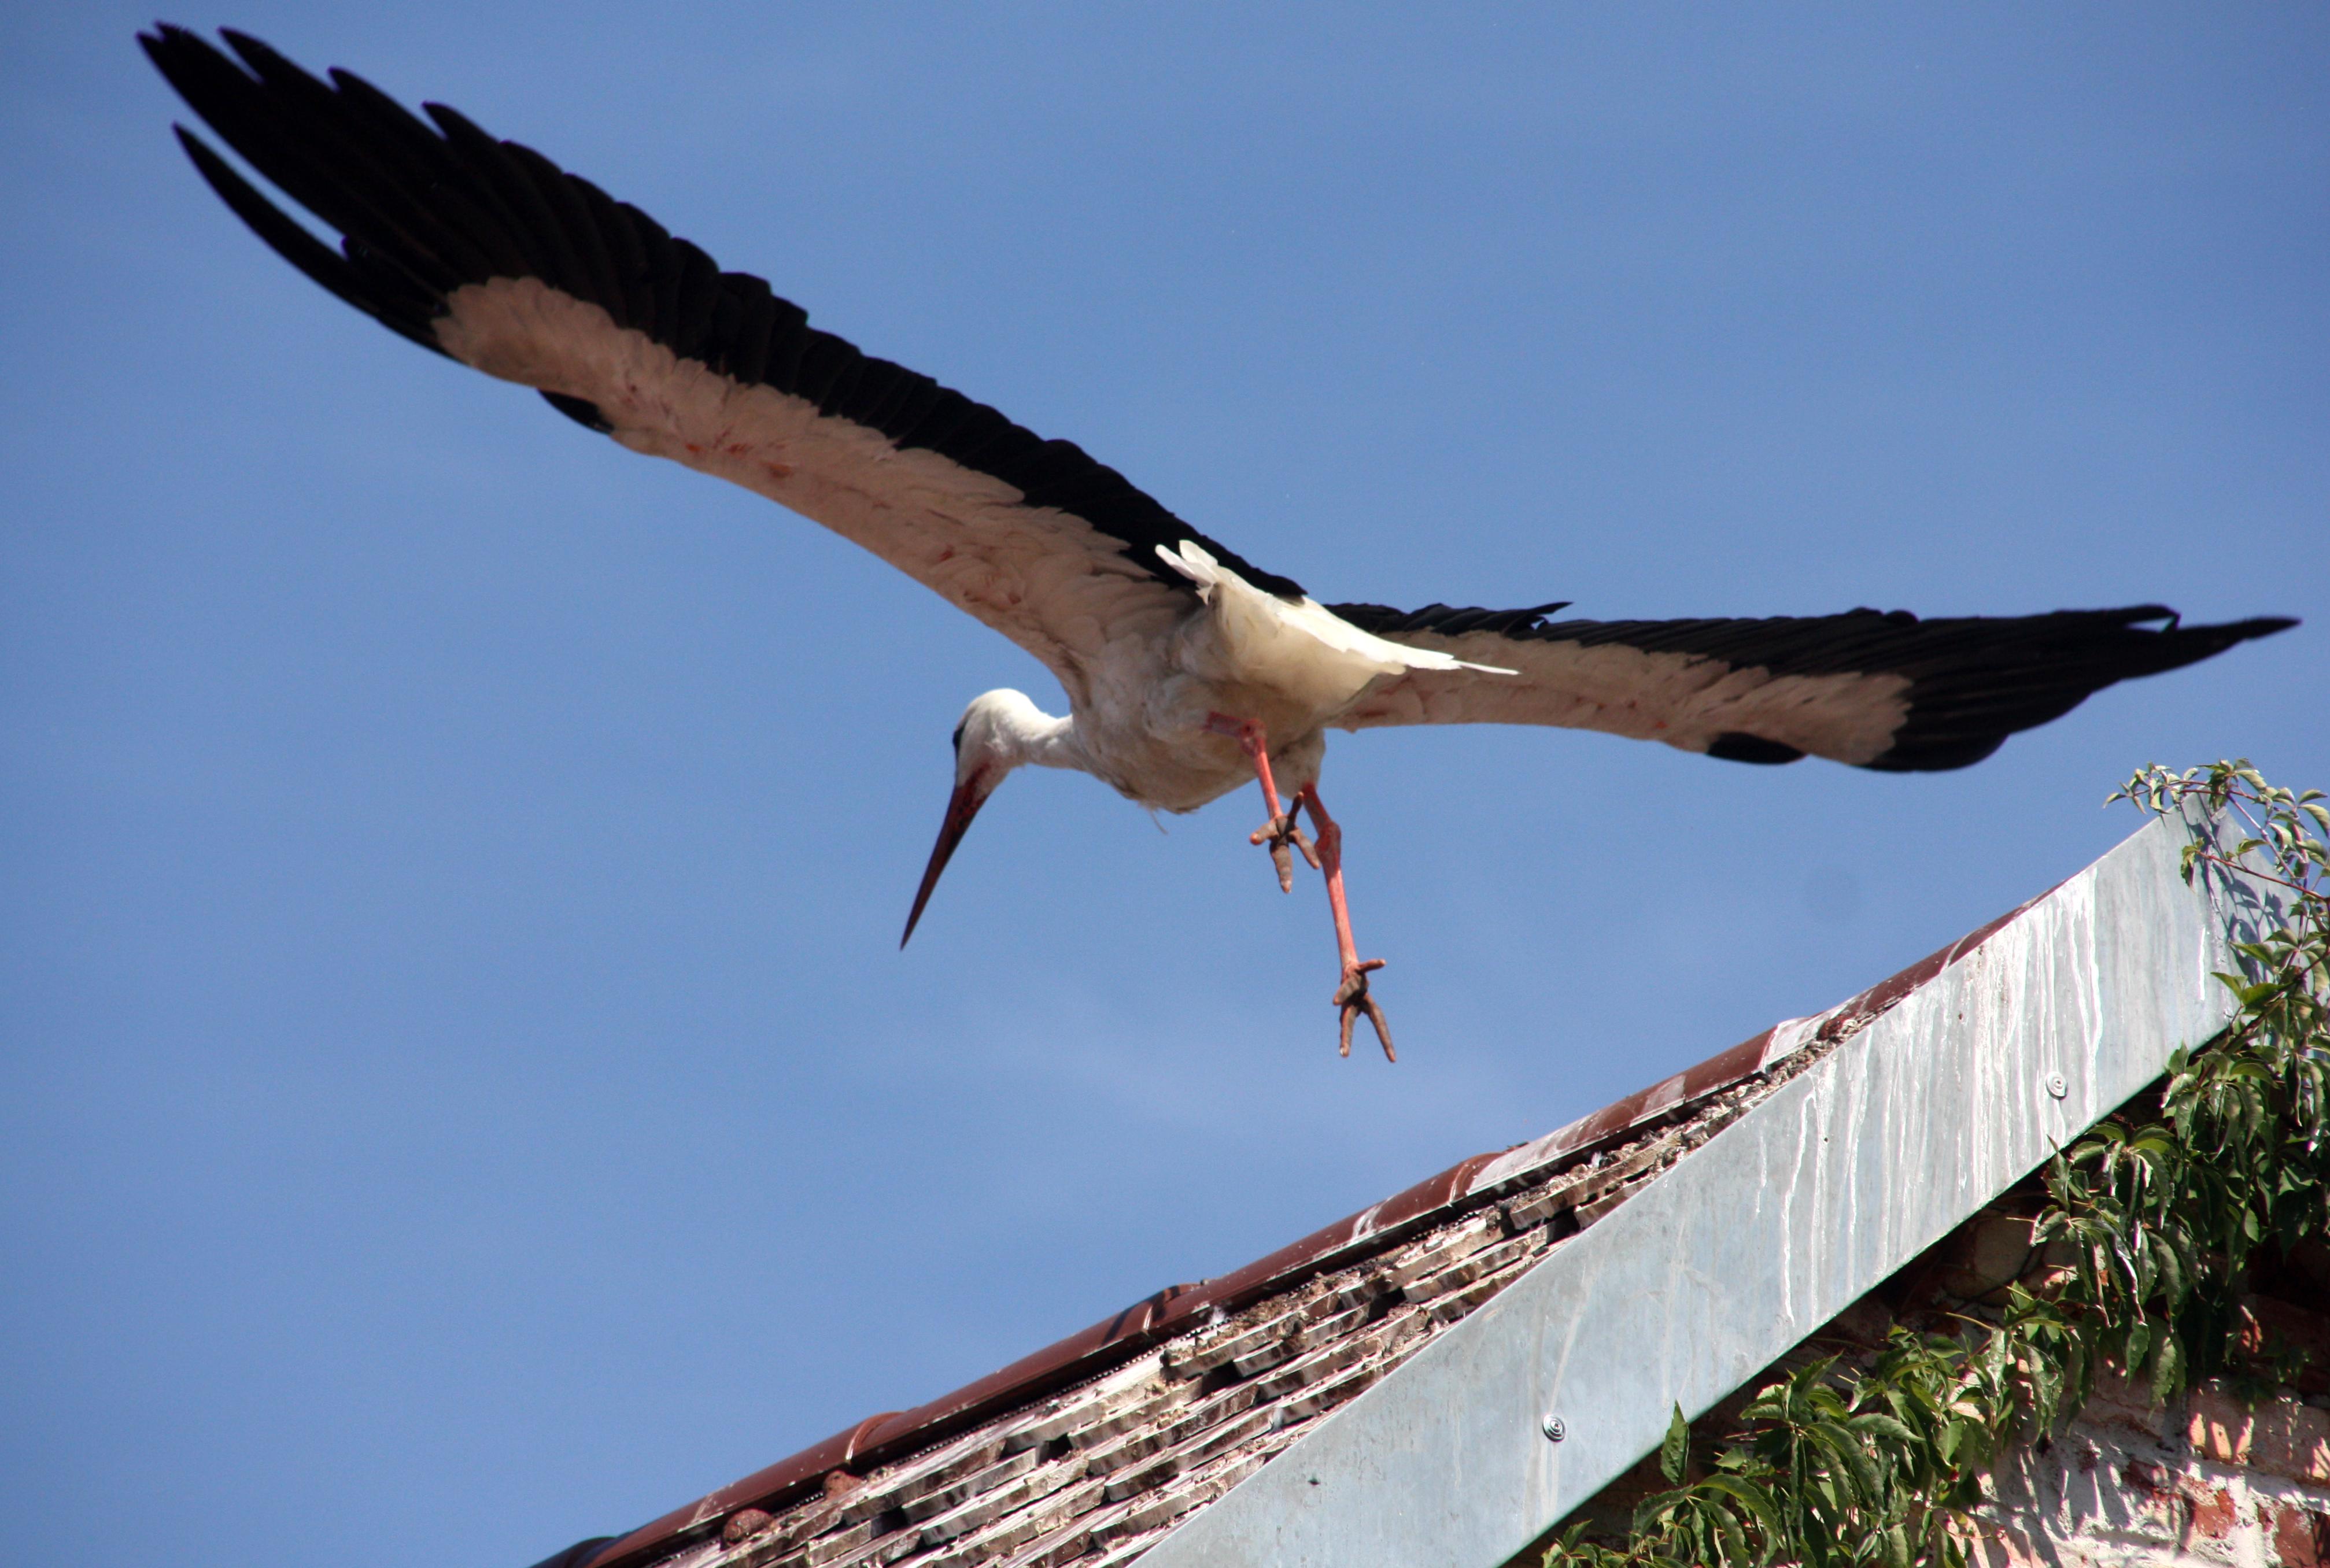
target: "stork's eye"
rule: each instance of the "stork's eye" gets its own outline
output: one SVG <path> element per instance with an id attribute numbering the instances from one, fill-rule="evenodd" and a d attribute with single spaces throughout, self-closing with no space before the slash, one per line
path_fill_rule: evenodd
<path id="1" fill-rule="evenodd" d="M 952 746 L 959 757 L 962 737 L 967 724 L 967 719 L 956 725 L 952 737 Z"/>

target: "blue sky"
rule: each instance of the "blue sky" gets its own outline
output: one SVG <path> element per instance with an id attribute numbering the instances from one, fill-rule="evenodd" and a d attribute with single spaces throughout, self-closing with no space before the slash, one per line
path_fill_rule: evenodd
<path id="1" fill-rule="evenodd" d="M 1332 946 L 1316 883 L 1275 893 L 1243 795 L 1159 831 L 1090 779 L 1030 770 L 986 811 L 905 955 L 895 939 L 951 781 L 945 737 L 971 694 L 1009 684 L 1058 704 L 1040 666 L 879 562 L 762 500 L 592 438 L 523 393 L 413 351 L 306 283 L 250 238 L 197 182 L 166 134 L 181 109 L 131 43 L 145 10 L 16 6 L 1 62 L 0 694 L 0 1507 L 20 1561 L 106 1564 L 156 1541 L 180 1563 L 524 1564 L 582 1535 L 624 1530 L 876 1411 L 914 1405 L 1170 1282 L 1222 1272 L 1470 1154 L 1528 1138 L 1887 974 L 2068 875 L 2137 825 L 2098 803 L 2135 764 L 2248 753 L 2280 780 L 2329 787 L 2330 22 L 2318 8 L 1518 6 L 1369 14 L 1345 7 L 327 5 L 254 0 L 220 21 L 535 146 L 809 307 L 818 323 L 1088 448 L 1207 531 L 1330 599 L 1505 603 L 1565 598 L 1598 618 L 1889 609 L 1996 614 L 2165 600 L 2195 619 L 2295 613 L 2307 627 L 2191 671 L 2110 691 L 1968 772 L 1908 778 L 1729 765 L 1598 736 L 1479 729 L 1338 737 L 1325 779 L 1402 1062 L 1333 1054 Z"/>

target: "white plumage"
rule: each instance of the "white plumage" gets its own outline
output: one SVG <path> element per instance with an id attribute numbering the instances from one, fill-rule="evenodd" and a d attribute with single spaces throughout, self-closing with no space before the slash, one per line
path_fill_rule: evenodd
<path id="1" fill-rule="evenodd" d="M 1053 718 L 1017 691 L 974 698 L 956 732 L 956 788 L 906 927 L 910 936 L 956 843 L 1002 779 L 1025 764 L 1083 770 L 1146 806 L 1187 812 L 1255 779 L 1270 816 L 1253 841 L 1269 845 L 1285 889 L 1296 850 L 1324 873 L 1343 970 L 1335 996 L 1346 1053 L 1355 1017 L 1370 1017 L 1388 1055 L 1391 1040 L 1350 937 L 1335 826 L 1318 797 L 1326 728 L 1494 721 L 1593 729 L 1746 762 L 1783 763 L 1810 753 L 1888 771 L 1962 767 L 2118 679 L 2171 669 L 2294 623 L 2272 618 L 2186 628 L 2159 605 L 2014 618 L 1931 620 L 1862 609 L 1829 617 L 1642 622 L 1548 621 L 1559 604 L 1511 610 L 1320 604 L 1293 582 L 1247 563 L 1066 441 L 1045 441 L 980 404 L 809 326 L 805 312 L 526 147 L 493 139 L 455 111 L 431 104 L 428 125 L 346 71 L 319 82 L 252 38 L 224 33 L 238 63 L 189 32 L 163 26 L 141 41 L 167 79 L 237 154 L 344 237 L 336 251 L 287 216 L 197 137 L 178 133 L 204 178 L 261 239 L 310 278 L 403 336 L 482 372 L 537 389 L 562 411 L 623 444 L 745 486 L 863 545 L 1037 656 L 1061 682 L 1071 713 Z M 1313 819 L 1315 846 L 1293 825 L 1297 808 Z"/>

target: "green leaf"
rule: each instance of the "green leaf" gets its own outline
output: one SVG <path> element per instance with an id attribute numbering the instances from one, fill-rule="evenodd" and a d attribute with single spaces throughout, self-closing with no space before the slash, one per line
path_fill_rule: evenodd
<path id="1" fill-rule="evenodd" d="M 1817 1441 L 1837 1460 L 1843 1475 L 1852 1481 L 1857 1502 L 1874 1500 L 1882 1492 L 1883 1481 L 1874 1459 L 1864 1445 L 1855 1440 L 1848 1429 L 1825 1422 L 1813 1430 Z"/>
<path id="2" fill-rule="evenodd" d="M 1855 1431 L 1871 1433 L 1907 1448 L 1918 1446 L 1919 1439 L 1910 1429 L 1896 1417 L 1874 1412 L 1855 1415 L 1849 1423 Z"/>
<path id="3" fill-rule="evenodd" d="M 1673 1408 L 1672 1418 L 1661 1450 L 1660 1467 L 1662 1472 L 1670 1484 L 1680 1485 L 1685 1480 L 1690 1433 L 1688 1424 L 1678 1403 Z"/>
<path id="4" fill-rule="evenodd" d="M 1708 1478 L 1644 1503 L 1623 1553 L 1588 1543 L 1576 1526 L 1547 1555 L 1572 1568 L 1769 1568 L 1769 1564 L 1965 1568 L 1966 1554 L 1946 1523 L 1980 1503 L 1979 1478 L 2007 1447 L 2073 1418 L 2107 1364 L 2150 1379 L 2155 1398 L 2167 1399 L 2205 1375 L 2271 1380 L 2287 1369 L 2249 1360 L 2238 1343 L 2234 1295 L 2260 1249 L 2330 1241 L 2330 851 L 2306 828 L 2330 822 L 2321 794 L 2278 789 L 2244 760 L 2177 772 L 2147 764 L 2114 795 L 2157 814 L 2230 812 L 2230 818 L 2189 834 L 2182 861 L 2189 880 L 2202 861 L 2245 854 L 2283 884 L 2259 911 L 2281 923 L 2232 947 L 2242 973 L 2218 975 L 2241 1010 L 2226 1034 L 2171 1054 L 2150 1120 L 2125 1115 L 2100 1122 L 2041 1167 L 2046 1202 L 2033 1225 L 2033 1243 L 2069 1265 L 2041 1290 L 2016 1282 L 1993 1321 L 1966 1318 L 1957 1337 L 1893 1329 L 1872 1361 L 1827 1361 L 1772 1376 L 1743 1412 L 1740 1435 L 1713 1457 Z M 1679 1484 L 1690 1468 L 1690 1430 L 1675 1406 L 1660 1458 L 1668 1480 Z"/>
<path id="5" fill-rule="evenodd" d="M 2155 1402 L 2164 1403 L 2181 1391 L 2184 1382 L 2186 1363 L 2183 1347 L 2173 1336 L 2164 1337 L 2155 1365 L 2153 1382 Z"/>

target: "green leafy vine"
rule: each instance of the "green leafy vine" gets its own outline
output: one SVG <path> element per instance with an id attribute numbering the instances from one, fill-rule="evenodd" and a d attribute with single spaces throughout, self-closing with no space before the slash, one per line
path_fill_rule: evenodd
<path id="1" fill-rule="evenodd" d="M 2199 810 L 2241 834 L 2231 847 L 2198 832 L 2183 852 L 2184 877 L 2231 865 L 2282 891 L 2278 925 L 2236 949 L 2243 973 L 2219 975 L 2239 1003 L 2234 1024 L 2202 1050 L 2176 1053 L 2156 1093 L 2093 1129 L 2046 1170 L 2047 1202 L 2033 1230 L 2035 1267 L 2005 1289 L 2003 1306 L 1956 1312 L 1949 1332 L 1896 1326 L 1873 1357 L 1821 1359 L 1759 1389 L 1707 1464 L 1694 1464 L 1692 1432 L 1677 1409 L 1659 1459 L 1669 1489 L 1642 1502 L 1622 1544 L 1589 1538 L 1590 1521 L 1571 1525 L 1543 1555 L 1547 1568 L 1670 1568 L 1782 1564 L 1965 1565 L 1966 1526 L 1986 1467 L 2009 1445 L 2054 1433 L 2080 1410 L 2105 1369 L 2146 1382 L 2160 1402 L 2212 1377 L 2259 1393 L 2296 1370 L 2260 1344 L 2240 1304 L 2246 1284 L 2302 1241 L 2330 1239 L 2330 855 L 2320 835 L 2330 828 L 2321 792 L 2275 789 L 2243 760 L 2177 773 L 2148 766 L 2111 797 L 2160 816 Z"/>

